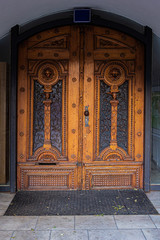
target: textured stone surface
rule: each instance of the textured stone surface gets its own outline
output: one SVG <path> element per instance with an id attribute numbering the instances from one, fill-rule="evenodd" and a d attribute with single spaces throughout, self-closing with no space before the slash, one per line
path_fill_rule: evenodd
<path id="1" fill-rule="evenodd" d="M 101 230 L 95 231 L 95 230 L 93 231 L 89 231 L 89 240 L 136 240 L 134 239 L 141 240 L 145 240 L 145 239 L 141 230 Z"/>
<path id="2" fill-rule="evenodd" d="M 153 222 L 152 221 L 149 216 L 145 215 L 137 215 L 139 216 L 134 215 L 130 215 L 128 216 L 115 216 L 116 223 L 119 229 L 133 229 L 150 228 L 155 228 L 155 226 Z"/>
<path id="3" fill-rule="evenodd" d="M 159 227 L 160 229 L 160 215 L 152 215 L 150 216 L 152 220 L 158 229 Z"/>
<path id="4" fill-rule="evenodd" d="M 34 229 L 33 229 L 29 231 L 15 231 L 12 237 L 14 238 L 12 239 L 19 240 L 50 240 L 50 231 L 34 231 Z"/>
<path id="5" fill-rule="evenodd" d="M 142 230 L 144 234 L 144 235 L 146 238 L 146 240 L 160 240 L 160 229 L 144 229 Z"/>
<path id="6" fill-rule="evenodd" d="M 110 229 L 115 229 L 117 228 L 114 220 L 113 216 L 75 216 L 75 228 L 78 229 Z"/>
<path id="7" fill-rule="evenodd" d="M 13 233 L 13 231 L 0 231 L 0 240 L 10 240 Z"/>
<path id="8" fill-rule="evenodd" d="M 56 231 L 52 231 L 51 235 L 51 239 L 49 240 L 88 240 L 88 234 L 86 230 L 76 230 L 72 231 L 64 230 L 59 231 L 55 230 Z"/>
<path id="9" fill-rule="evenodd" d="M 74 230 L 74 217 L 72 216 L 42 216 L 44 217 L 39 217 L 38 220 L 36 227 L 36 230 L 46 230 L 63 229 L 70 229 Z"/>
<path id="10" fill-rule="evenodd" d="M 36 224 L 37 218 L 36 216 L 28 217 L 24 216 L 26 217 L 19 216 L 21 217 L 17 216 L 0 216 L 0 230 L 31 230 L 32 228 L 34 229 Z"/>

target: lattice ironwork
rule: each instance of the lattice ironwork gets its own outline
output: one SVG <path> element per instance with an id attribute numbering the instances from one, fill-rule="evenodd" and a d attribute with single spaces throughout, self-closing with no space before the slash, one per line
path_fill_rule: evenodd
<path id="1" fill-rule="evenodd" d="M 100 152 L 110 145 L 111 135 L 111 106 L 110 102 L 112 98 L 108 93 L 109 91 L 110 93 L 110 87 L 105 84 L 104 81 L 100 81 L 100 141 L 99 146 Z M 118 105 L 117 118 L 117 142 L 118 146 L 122 148 L 127 152 L 128 148 L 128 81 L 125 82 L 125 83 L 120 86 L 119 87 L 119 92 L 117 95 L 117 100 L 119 101 Z"/>
<path id="2" fill-rule="evenodd" d="M 33 127 L 33 153 L 39 148 L 43 146 L 44 140 L 44 106 L 43 102 L 45 99 L 44 90 L 43 92 L 43 87 L 38 81 L 34 81 L 34 104 Z"/>
<path id="3" fill-rule="evenodd" d="M 100 152 L 107 147 L 109 147 L 110 143 L 111 135 L 111 106 L 110 101 L 112 98 L 112 96 L 108 94 L 106 94 L 110 91 L 110 87 L 103 81 L 100 81 L 100 139 L 99 146 Z"/>
<path id="4" fill-rule="evenodd" d="M 117 98 L 119 102 L 118 106 L 117 117 L 117 142 L 118 146 L 122 148 L 127 152 L 128 148 L 128 81 L 124 81 L 126 82 L 119 86 L 119 93 L 117 94 Z"/>
<path id="5" fill-rule="evenodd" d="M 51 107 L 51 145 L 55 147 L 61 152 L 62 150 L 62 81 L 60 81 L 52 87 L 52 91 L 50 94 L 50 99 L 52 100 Z"/>

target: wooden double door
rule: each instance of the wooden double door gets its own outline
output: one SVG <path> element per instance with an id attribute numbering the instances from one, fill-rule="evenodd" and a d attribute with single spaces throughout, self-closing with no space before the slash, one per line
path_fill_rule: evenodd
<path id="1" fill-rule="evenodd" d="M 51 29 L 37 34 L 23 42 L 19 46 L 18 73 L 18 79 L 17 156 L 17 183 L 18 189 L 27 190 L 88 189 L 143 188 L 143 147 L 144 125 L 144 58 L 143 45 L 135 39 L 123 33 L 108 28 L 86 25 L 75 25 Z"/>

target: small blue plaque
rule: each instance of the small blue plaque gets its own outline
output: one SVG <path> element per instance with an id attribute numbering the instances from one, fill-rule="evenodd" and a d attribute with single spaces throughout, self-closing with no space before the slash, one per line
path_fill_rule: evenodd
<path id="1" fill-rule="evenodd" d="M 91 22 L 91 9 L 74 9 L 74 23 L 87 23 Z"/>

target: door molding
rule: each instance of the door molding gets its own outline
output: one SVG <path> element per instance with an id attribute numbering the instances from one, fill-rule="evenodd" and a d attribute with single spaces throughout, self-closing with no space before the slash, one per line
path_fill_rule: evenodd
<path id="1" fill-rule="evenodd" d="M 31 36 L 48 29 L 58 27 L 60 26 L 73 25 L 73 12 L 67 12 L 53 15 L 51 20 L 46 19 L 46 21 L 39 25 L 29 29 L 21 33 L 19 25 L 14 26 L 11 30 L 11 65 L 10 100 L 10 192 L 16 192 L 16 184 L 17 174 L 16 170 L 17 152 L 17 98 L 17 81 L 18 73 L 17 69 L 18 65 L 18 44 Z M 151 148 L 151 74 L 152 52 L 152 31 L 149 27 L 145 27 L 143 33 L 138 32 L 134 28 L 123 25 L 118 22 L 114 22 L 106 19 L 101 16 L 107 16 L 107 11 L 105 14 L 99 11 L 92 10 L 92 19 L 90 24 L 99 26 L 106 27 L 120 31 L 125 33 L 135 38 L 143 43 L 145 48 L 145 104 L 145 153 L 144 160 L 145 158 L 144 179 L 144 190 L 149 192 L 150 184 L 149 180 L 150 178 L 150 170 Z M 63 17 L 66 16 L 66 18 Z"/>

